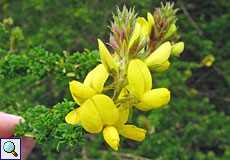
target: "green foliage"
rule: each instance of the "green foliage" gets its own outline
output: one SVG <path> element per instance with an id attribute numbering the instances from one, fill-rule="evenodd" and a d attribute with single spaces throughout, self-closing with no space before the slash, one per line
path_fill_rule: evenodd
<path id="1" fill-rule="evenodd" d="M 82 137 L 84 133 L 84 131 L 82 127 L 78 125 L 72 125 L 65 123 L 64 117 L 69 111 L 74 109 L 75 102 L 68 102 L 66 99 L 65 101 L 56 105 L 51 109 L 47 108 L 44 106 L 39 105 L 29 109 L 24 113 L 16 113 L 24 117 L 25 121 L 19 125 L 16 126 L 15 132 L 15 137 L 20 137 L 20 138 L 25 135 L 25 136 L 34 138 L 38 143 L 53 141 L 57 138 L 57 150 L 59 150 L 60 145 L 63 144 L 67 144 L 71 147 L 75 147 L 76 143 L 80 143 L 84 142 Z"/>
<path id="2" fill-rule="evenodd" d="M 34 137 L 40 143 L 31 155 L 31 159 L 69 159 L 82 158 L 86 156 L 90 159 L 125 159 L 120 153 L 129 153 L 134 156 L 140 156 L 152 159 L 196 159 L 225 160 L 230 159 L 230 145 L 229 136 L 230 112 L 229 108 L 230 72 L 229 68 L 230 64 L 230 45 L 229 36 L 230 18 L 229 13 L 230 3 L 225 0 L 214 1 L 190 0 L 175 3 L 175 7 L 180 9 L 177 14 L 178 18 L 177 23 L 181 37 L 185 44 L 185 50 L 179 58 L 171 58 L 171 66 L 169 70 L 163 73 L 154 74 L 153 81 L 153 87 L 168 87 L 172 95 L 170 103 L 165 107 L 151 111 L 151 113 L 144 113 L 145 117 L 139 117 L 139 111 L 134 110 L 133 119 L 139 126 L 147 129 L 149 133 L 143 142 L 136 142 L 121 138 L 120 152 L 104 151 L 109 148 L 103 141 L 102 135 L 87 135 L 80 125 L 73 126 L 65 123 L 64 118 L 68 111 L 76 107 L 71 98 L 68 87 L 68 82 L 74 79 L 82 81 L 90 70 L 99 63 L 98 51 L 89 51 L 97 48 L 96 38 L 108 39 L 109 35 L 107 27 L 117 4 L 121 9 L 123 3 L 116 1 L 78 1 L 74 0 L 68 1 L 29 0 L 13 1 L 2 0 L 0 4 L 0 17 L 1 21 L 0 28 L 0 111 L 21 115 L 27 121 L 17 126 L 15 135 L 19 137 L 23 135 Z M 148 11 L 153 13 L 153 9 L 160 6 L 160 1 L 142 0 L 132 0 L 125 3 L 128 8 L 134 6 L 139 15 L 146 17 Z M 212 67 L 200 67 L 200 63 L 206 56 L 211 54 L 216 58 Z M 183 5 L 189 14 L 184 14 Z M 191 19 L 195 22 L 198 29 L 192 24 Z M 55 152 L 58 145 L 59 152 Z M 80 145 L 84 141 L 86 145 Z M 63 102 L 64 98 L 68 99 Z M 72 151 L 69 147 L 73 147 Z"/>

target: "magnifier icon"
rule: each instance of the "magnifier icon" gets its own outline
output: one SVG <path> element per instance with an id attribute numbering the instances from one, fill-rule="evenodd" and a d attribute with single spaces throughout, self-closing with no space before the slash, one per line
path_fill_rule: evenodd
<path id="1" fill-rule="evenodd" d="M 15 151 L 15 146 L 13 142 L 9 141 L 8 141 L 4 143 L 3 148 L 5 152 L 13 154 L 16 158 L 18 155 Z"/>

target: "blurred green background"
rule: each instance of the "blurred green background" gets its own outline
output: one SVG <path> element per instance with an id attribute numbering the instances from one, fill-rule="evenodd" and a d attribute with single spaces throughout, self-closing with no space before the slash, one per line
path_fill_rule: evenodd
<path id="1" fill-rule="evenodd" d="M 85 135 L 86 145 L 79 144 L 73 149 L 63 145 L 58 153 L 56 149 L 56 141 L 50 141 L 37 145 L 28 159 L 45 159 L 50 160 L 59 159 L 143 159 L 170 160 L 179 159 L 188 160 L 192 159 L 201 160 L 230 160 L 230 154 L 230 46 L 230 2 L 226 0 L 177 0 L 174 7 L 179 8 L 177 25 L 179 29 L 180 40 L 185 42 L 185 50 L 179 58 L 172 58 L 170 70 L 153 75 L 153 87 L 168 87 L 172 95 L 170 103 L 162 108 L 153 110 L 149 112 L 134 111 L 133 122 L 139 126 L 148 130 L 147 138 L 142 142 L 136 142 L 121 138 L 119 152 L 113 152 L 104 141 L 101 134 Z M 66 98 L 70 101 L 73 101 L 68 88 L 68 82 L 74 79 L 83 80 L 88 71 L 98 64 L 97 37 L 108 43 L 109 36 L 109 26 L 112 19 L 112 12 L 115 12 L 117 5 L 121 8 L 124 4 L 128 7 L 134 7 L 140 16 L 146 17 L 147 12 L 153 13 L 155 8 L 160 6 L 160 0 L 132 0 L 128 1 L 84 0 L 59 0 L 55 1 L 47 0 L 0 0 L 0 7 L 0 107 L 1 111 L 17 114 L 33 107 L 38 104 L 44 105 L 49 108 Z M 209 67 L 205 66 L 205 61 L 211 56 L 215 56 L 215 62 Z"/>

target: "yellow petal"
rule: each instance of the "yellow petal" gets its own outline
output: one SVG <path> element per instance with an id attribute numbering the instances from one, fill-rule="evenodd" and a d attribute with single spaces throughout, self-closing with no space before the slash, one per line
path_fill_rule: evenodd
<path id="1" fill-rule="evenodd" d="M 116 128 L 112 126 L 106 126 L 103 130 L 103 136 L 105 140 L 107 143 L 108 144 L 115 150 L 117 151 L 118 149 L 120 140 L 118 132 Z"/>
<path id="2" fill-rule="evenodd" d="M 114 72 L 118 72 L 118 68 L 116 64 L 115 63 L 115 62 L 110 53 L 104 44 L 100 39 L 98 39 L 98 43 L 99 47 L 100 57 L 104 66 L 109 73 L 112 72 L 112 73 Z"/>
<path id="3" fill-rule="evenodd" d="M 119 113 L 119 119 L 116 125 L 118 128 L 126 123 L 128 120 L 130 110 L 127 105 L 129 104 L 124 105 L 126 104 L 122 104 L 118 109 Z"/>
<path id="4" fill-rule="evenodd" d="M 97 111 L 100 116 L 102 121 L 103 121 L 104 125 L 115 125 L 117 122 L 119 118 L 119 114 L 118 110 L 113 101 L 111 98 L 105 95 L 101 94 L 98 94 L 94 96 L 93 95 L 92 100 L 93 102 Z"/>
<path id="5" fill-rule="evenodd" d="M 141 102 L 137 104 L 136 103 L 135 107 L 140 110 L 143 111 L 148 111 L 152 109 L 152 107 L 143 103 L 144 102 Z"/>
<path id="6" fill-rule="evenodd" d="M 137 21 L 141 26 L 141 34 L 144 34 L 142 35 L 147 36 L 148 34 L 148 29 L 149 27 L 147 21 L 144 19 L 146 18 L 140 17 L 137 19 Z"/>
<path id="7" fill-rule="evenodd" d="M 139 128 L 133 125 L 125 125 L 122 127 L 123 128 L 119 130 L 119 132 L 123 137 L 138 141 L 143 141 L 145 139 L 146 131 L 146 130 Z"/>
<path id="8" fill-rule="evenodd" d="M 73 81 L 69 83 L 70 89 L 70 93 L 71 91 L 72 96 L 77 104 L 80 105 L 87 99 L 91 97 L 97 93 L 94 90 L 88 86 L 77 81 Z"/>
<path id="9" fill-rule="evenodd" d="M 176 43 L 176 44 L 172 46 L 172 49 L 171 54 L 174 55 L 178 56 L 179 55 L 183 52 L 184 48 L 184 42 L 180 42 Z"/>
<path id="10" fill-rule="evenodd" d="M 152 86 L 152 78 L 150 72 L 148 68 L 142 61 L 138 59 L 135 59 L 131 61 L 128 67 L 127 77 L 128 79 L 129 84 L 128 88 L 131 93 L 131 94 L 135 95 L 138 99 L 141 98 L 142 95 L 144 91 L 150 90 Z"/>
<path id="11" fill-rule="evenodd" d="M 80 115 L 78 113 L 80 107 L 68 113 L 66 117 L 65 116 L 65 121 L 70 124 L 76 124 L 80 122 Z"/>
<path id="12" fill-rule="evenodd" d="M 147 15 L 148 22 L 149 26 L 149 30 L 148 33 L 149 31 L 148 35 L 149 33 L 150 35 L 152 28 L 155 24 L 152 14 L 148 12 Z"/>
<path id="13" fill-rule="evenodd" d="M 101 93 L 103 89 L 103 87 L 109 75 L 109 74 L 105 68 L 103 64 L 99 64 L 98 66 L 93 69 L 93 70 L 89 72 L 84 81 L 84 85 L 85 84 L 89 86 L 94 89 L 97 93 Z"/>
<path id="14" fill-rule="evenodd" d="M 171 62 L 167 61 L 163 64 L 164 65 L 153 69 L 152 70 L 156 72 L 163 72 L 167 70 L 168 70 L 169 66 L 170 68 L 170 63 Z"/>
<path id="15" fill-rule="evenodd" d="M 97 110 L 93 101 L 92 102 L 92 98 L 88 99 L 82 104 L 81 109 L 79 115 L 80 113 L 80 120 L 82 125 L 85 130 L 91 133 L 98 133 L 102 131 L 103 127 L 103 122 Z"/>
<path id="16" fill-rule="evenodd" d="M 168 89 L 164 88 L 157 88 L 159 89 L 154 89 L 146 92 L 144 93 L 141 99 L 141 103 L 142 102 L 147 105 L 152 107 L 153 108 L 157 108 L 168 103 L 170 99 L 170 91 Z"/>
<path id="17" fill-rule="evenodd" d="M 127 122 L 129 115 L 130 110 L 129 106 L 129 102 L 127 101 L 123 102 L 121 104 L 118 108 L 119 115 L 119 119 L 116 125 L 116 127 L 122 126 L 123 125 Z M 128 94 L 128 92 L 126 88 L 123 88 L 118 98 L 120 100 L 126 97 L 123 97 Z"/>
<path id="18" fill-rule="evenodd" d="M 139 23 L 137 22 L 136 21 L 135 29 L 134 30 L 131 38 L 128 46 L 128 49 L 132 46 L 135 40 L 140 36 L 141 32 L 141 27 Z"/>
<path id="19" fill-rule="evenodd" d="M 146 65 L 150 67 L 157 64 L 161 64 L 165 63 L 168 59 L 170 55 L 171 51 L 171 46 L 170 42 L 165 42 L 148 57 L 146 58 L 144 62 L 145 62 Z"/>

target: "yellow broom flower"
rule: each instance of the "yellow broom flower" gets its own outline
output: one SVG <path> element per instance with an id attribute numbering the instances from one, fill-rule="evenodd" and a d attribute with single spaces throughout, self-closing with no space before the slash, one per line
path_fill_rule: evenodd
<path id="1" fill-rule="evenodd" d="M 170 99 L 170 92 L 165 88 L 160 88 L 151 90 L 152 84 L 152 78 L 150 72 L 147 67 L 145 63 L 138 59 L 135 59 L 130 62 L 128 69 L 127 76 L 129 85 L 127 87 L 130 93 L 134 95 L 140 102 L 139 104 L 135 105 L 138 109 L 145 111 L 150 110 L 150 109 L 159 107 L 168 103 Z"/>

